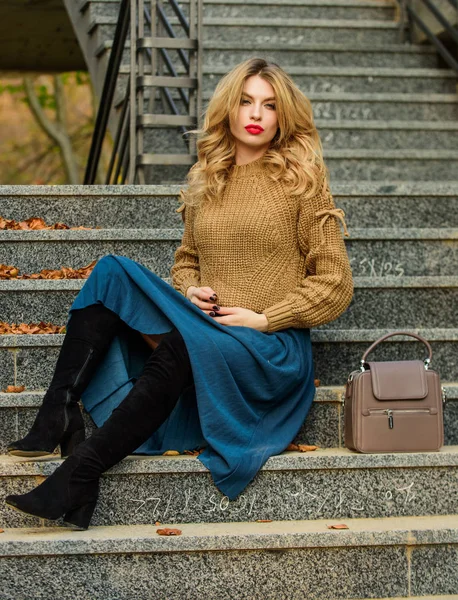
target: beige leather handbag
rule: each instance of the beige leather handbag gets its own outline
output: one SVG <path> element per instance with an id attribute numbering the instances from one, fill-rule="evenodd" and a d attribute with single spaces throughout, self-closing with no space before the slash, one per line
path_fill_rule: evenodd
<path id="1" fill-rule="evenodd" d="M 432 349 L 429 343 L 419 335 L 403 331 L 398 331 L 383 336 L 372 344 L 363 355 L 360 368 L 350 374 L 345 387 L 344 406 L 345 428 L 345 444 L 348 448 L 364 453 L 438 451 L 444 443 L 443 406 L 445 402 L 445 390 L 441 387 L 439 375 L 436 371 L 430 368 Z M 415 360 L 376 362 L 367 362 L 366 358 L 377 345 L 394 335 L 405 335 L 413 337 L 424 343 L 428 351 L 428 357 L 423 360 Z"/>

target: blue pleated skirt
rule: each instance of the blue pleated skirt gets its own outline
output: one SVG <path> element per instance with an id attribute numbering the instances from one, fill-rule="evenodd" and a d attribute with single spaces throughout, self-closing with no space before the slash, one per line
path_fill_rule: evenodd
<path id="1" fill-rule="evenodd" d="M 221 325 L 146 267 L 124 256 L 108 255 L 100 259 L 70 308 L 70 312 L 95 303 L 101 303 L 116 313 L 132 329 L 145 334 L 162 334 L 177 328 L 183 337 L 190 359 L 195 384 L 183 392 L 170 416 L 134 453 L 157 455 L 169 450 L 185 451 L 206 448 L 197 457 L 209 470 L 217 488 L 232 501 L 242 492 L 270 456 L 281 453 L 297 434 L 310 409 L 315 392 L 310 333 L 308 329 L 289 328 L 276 332 L 261 332 L 249 327 Z M 132 388 L 152 350 L 126 327 L 114 340 L 82 397 L 83 404 L 97 426 L 101 426 Z"/>

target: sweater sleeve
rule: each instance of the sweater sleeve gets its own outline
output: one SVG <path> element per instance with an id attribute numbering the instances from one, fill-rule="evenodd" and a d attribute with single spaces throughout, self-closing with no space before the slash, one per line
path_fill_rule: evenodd
<path id="1" fill-rule="evenodd" d="M 308 199 L 301 197 L 297 229 L 298 241 L 301 251 L 305 255 L 306 274 L 299 286 L 286 295 L 285 299 L 263 311 L 268 321 L 268 333 L 289 327 L 302 328 L 315 327 L 334 320 L 344 312 L 350 303 L 353 296 L 353 279 L 349 260 L 339 226 L 338 218 L 342 221 L 346 235 L 348 235 L 342 209 L 336 209 L 327 180 L 323 180 L 316 194 Z"/>
<path id="2" fill-rule="evenodd" d="M 175 212 L 182 212 L 182 216 L 184 221 L 184 231 L 181 244 L 175 251 L 174 260 L 174 264 L 171 269 L 172 286 L 185 296 L 189 286 L 193 285 L 199 287 L 200 281 L 200 272 L 198 252 L 196 246 L 193 233 L 194 215 L 195 207 L 187 206 L 183 203 Z"/>

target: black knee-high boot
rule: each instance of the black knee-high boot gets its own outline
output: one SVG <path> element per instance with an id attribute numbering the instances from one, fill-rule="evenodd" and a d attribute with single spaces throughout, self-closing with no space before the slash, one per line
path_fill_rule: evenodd
<path id="1" fill-rule="evenodd" d="M 7 450 L 10 454 L 18 456 L 38 456 L 51 454 L 60 443 L 61 457 L 71 453 L 75 447 L 85 439 L 84 424 L 78 402 L 82 394 L 120 327 L 122 322 L 118 315 L 101 304 L 95 304 L 72 312 L 56 365 L 54 375 L 29 433 L 23 438 L 9 444 Z"/>
<path id="2" fill-rule="evenodd" d="M 65 522 L 79 529 L 87 529 L 97 501 L 99 480 L 101 474 L 138 448 L 164 421 L 172 411 L 179 397 L 184 390 L 193 384 L 192 370 L 184 340 L 178 330 L 174 329 L 163 337 L 159 345 L 149 358 L 142 374 L 126 397 L 102 426 L 94 431 L 90 438 L 78 445 L 74 452 L 38 487 L 25 495 L 11 495 L 6 498 L 6 503 L 17 510 L 42 518 L 57 519 L 63 516 Z"/>

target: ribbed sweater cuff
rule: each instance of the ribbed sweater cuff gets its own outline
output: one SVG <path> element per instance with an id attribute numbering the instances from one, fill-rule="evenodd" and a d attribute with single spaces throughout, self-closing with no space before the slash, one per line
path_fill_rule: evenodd
<path id="1" fill-rule="evenodd" d="M 186 297 L 186 294 L 187 290 L 190 286 L 194 286 L 199 287 L 199 281 L 192 277 L 190 277 L 180 282 L 179 287 L 182 294 Z"/>
<path id="2" fill-rule="evenodd" d="M 276 331 L 296 325 L 296 319 L 294 315 L 291 311 L 290 303 L 286 300 L 264 310 L 262 313 L 266 315 L 268 322 L 268 331 Z"/>

